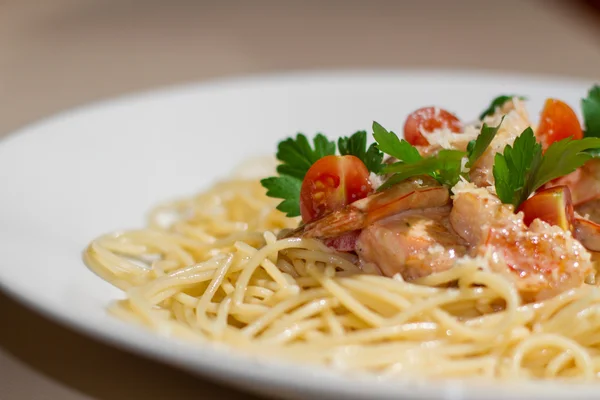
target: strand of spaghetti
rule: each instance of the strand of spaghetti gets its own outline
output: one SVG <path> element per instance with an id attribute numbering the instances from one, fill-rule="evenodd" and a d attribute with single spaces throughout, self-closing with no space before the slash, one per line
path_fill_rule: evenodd
<path id="1" fill-rule="evenodd" d="M 230 295 L 234 292 L 235 288 L 231 281 L 235 274 L 230 272 L 225 278 L 223 282 L 222 283 L 221 288 L 224 292 L 226 295 Z"/>
<path id="2" fill-rule="evenodd" d="M 152 314 L 152 305 L 147 301 L 140 288 L 132 288 L 127 291 L 128 302 L 132 310 L 139 314 L 143 321 L 147 324 L 154 328 L 155 328 L 157 323 L 156 319 Z"/>
<path id="3" fill-rule="evenodd" d="M 188 265 L 172 271 L 167 275 L 165 279 L 170 278 L 181 276 L 188 276 L 195 273 L 204 272 L 211 272 L 218 267 L 218 261 L 225 255 L 220 254 L 205 261 Z"/>
<path id="4" fill-rule="evenodd" d="M 263 299 L 267 299 L 273 295 L 274 291 L 268 288 L 260 286 L 248 286 L 246 290 L 245 297 L 257 297 Z"/>
<path id="5" fill-rule="evenodd" d="M 103 260 L 97 265 L 102 269 L 105 269 L 115 276 L 128 276 L 143 275 L 148 273 L 148 269 L 134 263 L 123 257 L 117 255 L 107 250 L 95 242 L 92 242 L 85 252 L 92 260 L 99 259 Z"/>
<path id="6" fill-rule="evenodd" d="M 278 284 L 270 279 L 264 279 L 252 276 L 251 280 L 251 284 L 262 287 L 271 291 L 276 292 L 282 289 Z M 260 271 L 256 271 L 255 275 L 259 275 Z"/>
<path id="7" fill-rule="evenodd" d="M 304 260 L 293 258 L 292 261 L 293 266 L 299 277 L 307 277 L 308 275 L 306 271 L 306 264 L 305 260 Z"/>
<path id="8" fill-rule="evenodd" d="M 594 330 L 591 330 L 584 335 L 580 335 L 579 337 L 574 338 L 577 342 L 584 346 L 592 349 L 600 344 L 600 327 L 597 321 L 595 327 L 594 325 Z"/>
<path id="9" fill-rule="evenodd" d="M 190 295 L 183 292 L 179 292 L 173 296 L 173 299 L 178 303 L 187 307 L 191 307 L 192 308 L 196 306 L 198 301 L 198 298 Z M 215 308 L 211 311 L 216 312 L 216 308 Z"/>
<path id="10" fill-rule="evenodd" d="M 335 266 L 347 271 L 361 272 L 360 268 L 346 259 L 335 254 L 334 253 L 318 251 L 307 249 L 296 249 L 292 252 L 288 252 L 299 258 L 300 258 L 312 263 L 321 262 L 326 264 Z"/>
<path id="11" fill-rule="evenodd" d="M 83 259 L 90 270 L 102 279 L 116 287 L 124 291 L 135 285 L 135 277 L 130 274 L 129 279 L 125 279 L 125 277 L 119 277 L 111 271 L 111 269 L 101 261 L 98 256 L 92 249 L 93 242 L 83 253 Z M 137 279 L 140 279 L 139 274 Z"/>
<path id="12" fill-rule="evenodd" d="M 179 234 L 190 238 L 198 242 L 198 246 L 197 251 L 201 249 L 205 251 L 218 246 L 215 246 L 217 239 L 216 237 L 206 232 L 206 228 L 190 225 L 190 223 L 186 221 L 177 221 L 169 228 L 173 231 Z"/>
<path id="13" fill-rule="evenodd" d="M 367 323 L 353 314 L 348 311 L 341 308 L 335 309 L 335 314 L 336 318 L 345 329 L 350 331 L 355 330 L 369 329 L 371 327 Z"/>
<path id="14" fill-rule="evenodd" d="M 453 369 L 452 374 L 460 375 L 460 371 L 469 370 L 485 370 L 489 372 L 491 360 L 496 358 L 486 354 L 480 355 L 482 349 L 472 345 L 463 345 L 459 348 L 453 348 L 451 352 L 457 359 L 448 357 L 447 345 L 442 341 L 432 341 L 423 343 L 418 341 L 414 342 L 388 343 L 382 345 L 342 347 L 334 356 L 335 362 L 347 368 L 360 369 L 358 370 L 387 368 L 392 365 L 400 363 L 409 364 L 424 364 L 431 368 L 430 372 L 439 374 L 441 369 L 446 377 L 450 375 L 446 369 Z"/>
<path id="15" fill-rule="evenodd" d="M 514 378 L 517 378 L 517 374 L 519 370 L 523 359 L 527 353 L 539 348 L 552 347 L 558 348 L 571 354 L 576 365 L 580 369 L 582 376 L 586 379 L 593 379 L 594 373 L 591 359 L 589 355 L 579 344 L 572 340 L 562 336 L 554 334 L 534 334 L 520 342 L 515 346 L 511 361 L 511 373 Z"/>
<path id="16" fill-rule="evenodd" d="M 438 307 L 452 301 L 454 301 L 460 297 L 460 291 L 452 290 L 438 294 L 427 299 L 424 299 L 410 308 L 400 312 L 394 316 L 385 321 L 385 326 L 391 326 L 405 323 L 416 316 L 427 311 L 432 312 Z"/>
<path id="17" fill-rule="evenodd" d="M 333 308 L 339 306 L 339 300 L 335 298 L 318 298 L 303 305 L 291 313 L 272 323 L 271 326 L 260 335 L 260 340 L 267 342 L 271 338 L 280 334 L 280 333 L 289 329 L 289 325 L 296 324 L 302 321 L 311 318 L 327 309 Z"/>
<path id="18" fill-rule="evenodd" d="M 318 269 L 314 264 L 310 263 L 307 266 L 307 272 L 318 281 L 319 281 L 322 287 L 331 293 L 334 297 L 338 298 L 341 304 L 342 305 L 351 312 L 372 326 L 382 326 L 384 323 L 384 318 L 368 309 L 353 297 L 344 289 L 333 280 L 322 275 Z"/>
<path id="19" fill-rule="evenodd" d="M 95 243 L 105 249 L 113 253 L 116 253 L 121 255 L 136 256 L 146 255 L 148 253 L 148 249 L 146 245 L 133 243 L 130 241 L 124 241 L 123 236 L 127 235 L 122 233 L 121 237 L 115 238 L 108 235 L 100 238 L 96 239 Z"/>
<path id="20" fill-rule="evenodd" d="M 179 323 L 186 324 L 186 320 L 184 312 L 185 307 L 187 307 L 181 302 L 177 301 L 172 304 L 171 309 L 173 313 L 175 320 L 181 322 Z"/>
<path id="21" fill-rule="evenodd" d="M 327 291 L 321 288 L 317 288 L 302 292 L 297 296 L 287 299 L 277 304 L 250 324 L 241 330 L 246 336 L 255 336 L 269 325 L 272 321 L 276 319 L 285 312 L 299 305 L 316 298 L 321 297 L 327 294 Z"/>
<path id="22" fill-rule="evenodd" d="M 356 292 L 366 294 L 376 298 L 381 301 L 390 304 L 399 311 L 406 309 L 412 306 L 411 302 L 403 296 L 396 293 L 385 291 L 373 286 L 366 285 L 363 283 L 352 278 L 343 278 L 338 280 L 341 285 Z"/>
<path id="23" fill-rule="evenodd" d="M 429 375 L 433 377 L 437 376 L 454 377 L 468 376 L 476 374 L 483 375 L 477 371 L 482 371 L 484 374 L 489 375 L 489 371 L 494 369 L 497 361 L 494 357 L 486 356 L 482 356 L 478 357 L 465 358 L 460 360 L 443 363 L 432 363 Z"/>
<path id="24" fill-rule="evenodd" d="M 153 294 L 145 293 L 146 298 L 148 302 L 154 305 L 157 305 L 177 294 L 181 292 L 182 287 L 178 285 L 177 286 L 173 285 L 175 286 L 169 288 Z M 144 286 L 139 286 L 139 288 L 144 289 Z"/>
<path id="25" fill-rule="evenodd" d="M 163 268 L 163 260 L 155 260 L 151 265 L 151 273 L 153 274 L 154 278 L 159 278 L 157 277 L 165 276 L 166 274 Z"/>
<path id="26" fill-rule="evenodd" d="M 174 321 L 161 321 L 161 324 L 157 327 L 152 327 L 158 332 L 166 336 L 175 336 L 180 337 L 186 340 L 200 344 L 204 343 L 203 337 L 199 336 L 184 326 L 179 324 Z M 138 317 L 133 310 L 127 309 L 120 305 L 109 308 L 111 313 L 111 314 L 124 321 L 136 321 L 135 317 Z"/>
<path id="27" fill-rule="evenodd" d="M 268 254 L 276 253 L 285 249 L 303 246 L 306 241 L 302 239 L 292 238 L 283 239 L 273 244 L 265 246 L 256 252 L 247 262 L 244 266 L 243 270 L 236 283 L 236 288 L 233 294 L 233 300 L 236 305 L 242 302 L 244 291 L 248 284 L 252 275 L 256 269 L 264 260 Z"/>
<path id="28" fill-rule="evenodd" d="M 130 308 L 122 303 L 129 303 L 125 300 L 121 300 L 111 303 L 107 308 L 107 312 L 115 316 L 123 321 L 130 322 L 134 322 L 137 324 L 144 325 L 145 323 L 144 319 L 138 314 L 134 312 Z"/>
<path id="29" fill-rule="evenodd" d="M 149 229 L 147 230 L 136 230 L 121 234 L 118 238 L 128 240 L 136 240 L 148 247 L 156 249 L 168 248 L 173 249 L 179 247 L 196 250 L 202 248 L 202 244 L 183 235 L 166 231 Z"/>
<path id="30" fill-rule="evenodd" d="M 481 326 L 477 327 L 469 326 L 458 321 L 441 310 L 437 309 L 434 313 L 436 319 L 450 328 L 456 334 L 461 335 L 465 338 L 476 338 L 480 340 L 490 340 L 514 328 L 517 317 L 517 308 L 520 302 L 519 296 L 515 289 L 510 285 L 508 281 L 492 274 L 488 272 L 475 272 L 467 276 L 460 277 L 471 284 L 475 283 L 484 284 L 489 288 L 497 292 L 506 301 L 506 306 L 503 313 L 503 317 L 497 324 L 486 327 Z"/>
<path id="31" fill-rule="evenodd" d="M 478 317 L 467 320 L 465 323 L 467 326 L 471 326 L 488 325 L 498 324 L 501 319 L 504 318 L 504 309 L 503 311 L 499 311 L 492 314 L 488 314 L 482 315 Z M 523 325 L 530 324 L 536 317 L 535 311 L 533 308 L 520 306 L 515 311 L 520 324 Z"/>
<path id="32" fill-rule="evenodd" d="M 367 327 L 360 330 L 352 331 L 347 332 L 343 337 L 326 337 L 314 343 L 315 346 L 328 347 L 340 345 L 345 345 L 359 343 L 371 343 L 384 340 L 399 339 L 415 339 L 419 338 L 425 341 L 431 340 L 441 331 L 439 325 L 433 322 L 416 322 L 392 326 L 387 326 L 376 328 Z"/>
<path id="33" fill-rule="evenodd" d="M 272 232 L 268 231 L 265 231 L 263 235 L 266 245 L 271 245 L 277 242 L 277 238 L 276 237 Z M 273 253 L 268 255 L 267 254 L 267 259 L 274 265 L 277 261 L 278 257 L 278 253 Z"/>
<path id="34" fill-rule="evenodd" d="M 220 338 L 228 326 L 227 321 L 229 315 L 232 299 L 231 301 L 231 297 L 227 297 L 219 303 L 216 317 L 214 321 L 212 332 L 215 338 Z"/>
<path id="35" fill-rule="evenodd" d="M 438 286 L 456 281 L 462 277 L 466 275 L 472 274 L 479 270 L 479 265 L 472 263 L 466 263 L 462 265 L 457 265 L 445 271 L 439 272 L 414 280 L 417 285 L 423 285 L 432 287 L 434 286 Z"/>
<path id="36" fill-rule="evenodd" d="M 417 296 L 423 296 L 427 297 L 442 292 L 444 289 L 408 283 L 395 277 L 389 278 L 381 276 L 367 275 L 357 275 L 356 279 L 365 283 L 379 286 L 393 292 Z"/>
<path id="37" fill-rule="evenodd" d="M 553 332 L 557 332 L 564 331 L 564 326 L 570 326 L 569 321 L 572 320 L 573 315 L 577 315 L 581 311 L 592 305 L 600 300 L 600 292 L 592 291 L 583 296 L 562 307 L 554 314 L 552 318 L 542 324 L 544 331 Z M 572 330 L 577 327 L 569 327 L 568 331 L 571 333 L 576 333 Z"/>
<path id="38" fill-rule="evenodd" d="M 205 332 L 200 329 L 201 328 L 196 325 L 195 311 L 193 307 L 185 307 L 184 310 L 184 314 L 187 324 L 190 328 L 199 334 L 203 336 L 205 336 Z"/>
<path id="39" fill-rule="evenodd" d="M 282 257 L 279 257 L 277 261 L 277 268 L 281 270 L 281 271 L 290 275 L 296 282 L 299 275 L 296 271 L 293 265 Z"/>
<path id="40" fill-rule="evenodd" d="M 270 343 L 281 345 L 293 340 L 308 332 L 313 331 L 322 327 L 323 325 L 323 320 L 319 318 L 314 318 L 296 322 L 289 326 L 284 330 L 279 332 L 271 337 L 269 340 Z"/>
<path id="41" fill-rule="evenodd" d="M 262 268 L 268 273 L 279 286 L 283 288 L 288 286 L 289 282 L 283 275 L 271 259 L 266 257 L 261 264 Z M 259 251 L 243 242 L 236 242 L 235 246 L 238 250 L 242 251 L 251 256 L 255 255 Z M 274 243 L 271 243 L 267 245 L 274 245 Z"/>
<path id="42" fill-rule="evenodd" d="M 257 304 L 253 304 L 243 303 L 239 304 L 233 303 L 231 306 L 231 314 L 239 318 L 243 316 L 250 316 L 254 319 L 257 315 L 261 316 L 265 314 L 271 310 L 271 308 L 263 305 Z"/>
<path id="43" fill-rule="evenodd" d="M 165 290 L 177 287 L 183 288 L 192 286 L 209 280 L 213 277 L 214 271 L 219 266 L 221 261 L 225 255 L 219 255 L 207 261 L 196 265 L 192 268 L 189 267 L 181 270 L 175 271 L 163 277 L 158 278 L 145 286 L 144 290 L 148 297 L 155 295 Z M 235 272 L 239 270 L 243 269 L 243 265 L 236 265 L 231 268 L 231 272 Z"/>
<path id="44" fill-rule="evenodd" d="M 301 293 L 301 289 L 296 286 L 292 286 L 282 289 L 274 290 L 272 296 L 265 299 L 260 303 L 268 307 L 271 307 L 284 300 L 288 298 L 293 297 Z M 256 282 L 257 285 L 260 285 L 260 282 Z"/>
<path id="45" fill-rule="evenodd" d="M 206 312 L 207 305 L 210 303 L 215 293 L 219 287 L 232 263 L 233 255 L 229 253 L 226 257 L 219 261 L 219 265 L 215 272 L 209 285 L 200 298 L 196 306 L 196 321 L 199 326 L 209 332 L 214 333 L 212 323 L 208 318 Z"/>
<path id="46" fill-rule="evenodd" d="M 330 307 L 323 310 L 322 316 L 328 328 L 330 335 L 338 337 L 342 336 L 346 333 L 344 327 Z"/>
<path id="47" fill-rule="evenodd" d="M 567 366 L 567 363 L 573 360 L 573 356 L 569 351 L 564 351 L 557 356 L 552 359 L 547 365 L 545 371 L 545 378 L 554 378 L 558 376 L 559 372 Z"/>

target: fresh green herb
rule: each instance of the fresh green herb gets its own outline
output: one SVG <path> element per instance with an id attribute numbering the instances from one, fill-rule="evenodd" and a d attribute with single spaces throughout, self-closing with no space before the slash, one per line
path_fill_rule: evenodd
<path id="1" fill-rule="evenodd" d="M 393 174 L 378 190 L 383 190 L 408 178 L 420 175 L 428 175 L 433 177 L 442 184 L 453 186 L 460 180 L 462 158 L 465 157 L 466 153 L 458 150 L 441 150 L 434 156 L 423 158 L 415 147 L 403 139 L 401 140 L 394 132 L 388 131 L 375 121 L 373 127 L 374 135 L 379 147 L 382 151 L 399 160 L 398 162 L 383 167 L 380 173 L 387 174 Z"/>
<path id="2" fill-rule="evenodd" d="M 335 154 L 336 148 L 335 142 L 328 140 L 323 134 L 317 134 L 313 140 L 314 150 L 311 146 L 307 138 L 302 134 L 298 134 L 295 139 L 289 138 L 279 143 L 276 156 L 282 163 L 277 168 L 277 172 L 281 175 L 288 175 L 302 180 L 312 164 L 322 157 Z"/>
<path id="3" fill-rule="evenodd" d="M 284 200 L 276 208 L 287 214 L 288 218 L 300 215 L 300 194 L 302 182 L 306 173 L 315 162 L 321 158 L 336 153 L 336 143 L 327 139 L 323 134 L 317 134 L 314 139 L 312 147 L 305 135 L 299 134 L 294 138 L 288 138 L 278 144 L 277 159 L 283 162 L 276 168 L 280 176 L 263 179 L 261 183 L 267 190 L 267 196 Z M 383 154 L 374 143 L 367 148 L 367 135 L 365 131 L 359 131 L 349 137 L 340 138 L 338 142 L 341 155 L 351 154 L 362 160 L 370 171 L 378 173 L 382 166 Z"/>
<path id="4" fill-rule="evenodd" d="M 534 183 L 532 185 L 534 191 L 546 183 L 552 180 L 572 172 L 594 157 L 592 153 L 597 153 L 600 149 L 600 138 L 589 137 L 578 140 L 574 140 L 570 137 L 560 141 L 552 143 L 546 151 L 535 177 Z"/>
<path id="5" fill-rule="evenodd" d="M 325 156 L 334 154 L 336 150 L 335 142 L 329 141 L 323 134 L 317 134 L 313 140 L 313 148 L 304 134 L 298 134 L 295 139 L 289 138 L 279 143 L 276 156 L 282 163 L 277 167 L 278 177 L 272 177 L 261 180 L 261 184 L 267 189 L 267 196 L 276 198 L 284 199 L 276 208 L 285 213 L 289 217 L 294 217 L 300 215 L 299 201 L 302 181 L 306 173 L 313 163 Z"/>
<path id="6" fill-rule="evenodd" d="M 514 141 L 513 146 L 507 145 L 504 149 L 504 153 L 496 153 L 493 168 L 493 173 L 495 181 L 496 192 L 498 196 L 503 203 L 513 204 L 516 207 L 526 199 L 532 191 L 531 189 L 534 176 L 540 164 L 542 153 L 542 147 L 536 140 L 533 130 L 529 127 L 518 137 Z"/>
<path id="7" fill-rule="evenodd" d="M 384 154 L 380 151 L 375 143 L 371 144 L 367 149 L 367 131 L 359 131 L 348 137 L 342 137 L 338 139 L 338 147 L 341 155 L 354 155 L 362 161 L 370 172 L 378 173 L 381 169 Z"/>
<path id="8" fill-rule="evenodd" d="M 422 159 L 422 158 L 418 150 L 404 139 L 399 139 L 397 135 L 392 131 L 388 131 L 377 122 L 373 122 L 372 129 L 373 127 L 373 135 L 378 144 L 379 150 L 397 159 L 401 162 L 408 163 L 413 163 Z"/>
<path id="9" fill-rule="evenodd" d="M 453 186 L 459 181 L 461 173 L 461 165 L 463 157 L 465 157 L 465 152 L 457 150 L 440 150 L 436 155 L 421 159 L 413 163 L 396 163 L 383 167 L 382 173 L 394 173 L 378 190 L 383 190 L 393 185 L 415 176 L 424 175 L 430 175 L 443 185 Z"/>
<path id="10" fill-rule="evenodd" d="M 585 137 L 600 137 L 600 85 L 596 85 L 589 90 L 587 98 L 582 100 L 582 108 L 585 130 Z"/>
<path id="11" fill-rule="evenodd" d="M 523 96 L 511 95 L 501 95 L 492 100 L 492 101 L 488 108 L 481 113 L 478 120 L 483 120 L 486 116 L 491 115 L 495 113 L 496 108 L 502 107 L 505 103 L 511 100 L 515 97 L 517 97 L 522 100 L 527 99 Z"/>
<path id="12" fill-rule="evenodd" d="M 568 138 L 555 142 L 542 154 L 542 147 L 537 141 L 531 128 L 527 128 L 515 141 L 513 146 L 506 146 L 503 153 L 496 153 L 493 170 L 497 195 L 503 203 L 513 204 L 516 208 L 534 192 L 549 181 L 572 172 L 594 156 L 589 151 L 595 151 L 600 148 L 600 138 L 585 138 L 581 140 L 575 140 Z"/>
<path id="13" fill-rule="evenodd" d="M 300 208 L 299 203 L 302 180 L 288 175 L 279 175 L 281 176 L 266 178 L 261 180 L 261 184 L 267 189 L 267 196 L 284 200 L 277 206 L 277 209 L 287 214 L 287 217 L 295 217 L 300 215 Z"/>
<path id="14" fill-rule="evenodd" d="M 590 149 L 586 150 L 586 154 L 587 152 L 591 157 L 592 158 L 600 158 L 600 149 L 598 148 L 596 149 Z"/>
<path id="15" fill-rule="evenodd" d="M 468 157 L 468 161 L 466 165 L 468 168 L 472 167 L 479 158 L 483 154 L 490 144 L 496 135 L 504 119 L 503 116 L 500 122 L 497 127 L 489 127 L 485 122 L 483 125 L 480 132 L 476 140 L 469 142 L 467 150 Z"/>

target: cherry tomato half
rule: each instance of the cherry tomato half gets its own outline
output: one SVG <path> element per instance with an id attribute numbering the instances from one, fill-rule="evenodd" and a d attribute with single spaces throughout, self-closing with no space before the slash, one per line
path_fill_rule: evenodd
<path id="1" fill-rule="evenodd" d="M 520 205 L 517 211 L 524 211 L 524 223 L 529 226 L 535 219 L 540 219 L 552 225 L 558 226 L 565 230 L 572 230 L 574 222 L 574 209 L 570 191 L 567 186 L 557 186 L 540 190 Z"/>
<path id="2" fill-rule="evenodd" d="M 302 183 L 300 198 L 300 209 L 303 222 L 307 223 L 315 219 L 342 208 L 346 205 L 367 196 L 373 190 L 370 183 L 368 170 L 360 159 L 351 155 L 340 156 L 330 155 L 322 158 L 315 162 L 307 172 Z"/>
<path id="3" fill-rule="evenodd" d="M 458 133 L 462 131 L 462 125 L 459 119 L 448 111 L 435 107 L 425 107 L 417 110 L 410 114 L 407 119 L 404 126 L 404 138 L 411 144 L 415 146 L 420 145 L 424 146 L 429 144 L 426 138 L 422 135 L 421 131 L 431 132 L 437 129 L 446 128 L 453 132 Z"/>
<path id="4" fill-rule="evenodd" d="M 541 143 L 544 150 L 548 148 L 554 142 L 570 137 L 574 139 L 583 139 L 583 134 L 582 129 L 576 114 L 571 107 L 562 101 L 550 98 L 546 100 L 544 107 L 541 114 L 539 125 L 536 132 L 536 136 Z"/>

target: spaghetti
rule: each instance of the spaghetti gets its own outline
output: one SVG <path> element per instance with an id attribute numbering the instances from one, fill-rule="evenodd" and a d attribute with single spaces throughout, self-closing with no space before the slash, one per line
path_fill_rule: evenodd
<path id="1" fill-rule="evenodd" d="M 316 239 L 293 238 L 277 239 L 278 231 L 297 226 L 299 220 L 286 217 L 275 209 L 276 201 L 265 196 L 264 190 L 255 179 L 235 179 L 219 183 L 199 196 L 160 206 L 151 212 L 147 228 L 102 236 L 92 242 L 84 253 L 85 262 L 91 270 L 126 293 L 126 298 L 112 305 L 109 310 L 120 318 L 147 326 L 155 331 L 200 342 L 219 342 L 249 354 L 287 358 L 295 361 L 332 366 L 345 371 L 365 371 L 388 377 L 413 374 L 420 377 L 481 377 L 507 379 L 560 379 L 595 380 L 600 372 L 600 289 L 593 285 L 584 285 L 538 303 L 524 304 L 513 284 L 505 277 L 489 269 L 485 258 L 464 258 L 451 269 L 409 282 L 404 281 L 400 275 L 386 277 L 357 268 L 356 255 L 334 251 Z"/>

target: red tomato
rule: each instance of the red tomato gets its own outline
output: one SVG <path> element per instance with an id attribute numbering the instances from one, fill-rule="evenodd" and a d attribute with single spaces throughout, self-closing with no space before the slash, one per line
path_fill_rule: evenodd
<path id="1" fill-rule="evenodd" d="M 404 138 L 411 144 L 416 146 L 421 145 L 425 146 L 429 144 L 427 140 L 421 133 L 422 131 L 429 132 L 442 128 L 448 128 L 451 132 L 459 133 L 462 129 L 462 125 L 459 119 L 448 111 L 435 107 L 425 107 L 417 110 L 410 114 L 407 119 L 404 126 Z"/>
<path id="2" fill-rule="evenodd" d="M 351 155 L 339 156 L 331 155 L 322 158 L 315 162 L 307 172 L 301 185 L 300 206 L 302 220 L 306 223 L 342 208 L 346 205 L 367 196 L 372 190 L 369 178 L 369 172 L 363 162 L 357 157 Z"/>
<path id="3" fill-rule="evenodd" d="M 554 99 L 547 99 L 541 114 L 539 125 L 536 132 L 536 136 L 541 143 L 544 150 L 548 148 L 554 142 L 570 137 L 574 139 L 583 139 L 583 133 L 577 116 L 571 107 L 562 101 Z"/>
<path id="4" fill-rule="evenodd" d="M 556 225 L 560 227 L 564 230 L 572 230 L 574 219 L 574 210 L 570 191 L 567 186 L 556 186 L 551 188 L 540 190 L 527 200 L 520 205 L 517 211 L 524 211 L 524 223 L 529 226 L 535 219 L 540 219 L 552 225 Z"/>

